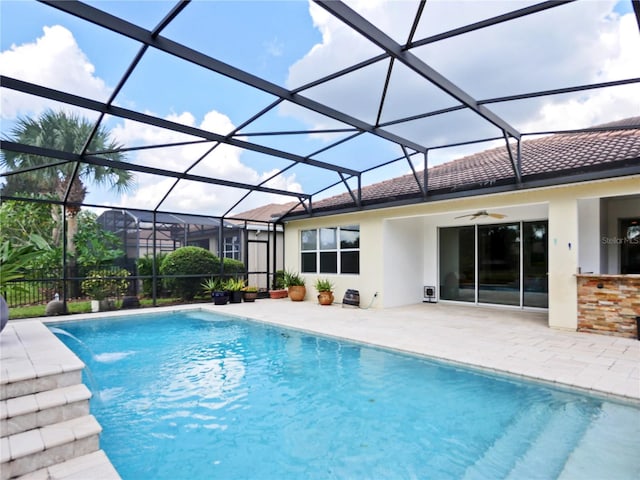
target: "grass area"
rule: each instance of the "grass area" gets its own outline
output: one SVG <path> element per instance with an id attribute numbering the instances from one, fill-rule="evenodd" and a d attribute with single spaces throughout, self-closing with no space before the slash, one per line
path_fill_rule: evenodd
<path id="1" fill-rule="evenodd" d="M 9 319 L 19 319 L 39 317 L 44 317 L 45 313 L 46 305 L 35 305 L 9 308 Z M 69 314 L 91 313 L 91 300 L 83 301 L 71 301 L 67 302 L 67 307 Z M 183 300 L 178 298 L 158 298 L 156 301 L 156 306 L 174 305 L 188 303 Z M 153 299 L 148 299 L 144 298 L 139 300 L 141 308 L 153 308 Z M 116 309 L 120 308 L 121 302 L 117 300 L 116 305 Z M 194 300 L 195 303 L 203 300 Z"/>

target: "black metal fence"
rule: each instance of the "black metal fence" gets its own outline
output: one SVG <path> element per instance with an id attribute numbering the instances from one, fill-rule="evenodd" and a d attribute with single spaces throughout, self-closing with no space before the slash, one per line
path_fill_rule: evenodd
<path id="1" fill-rule="evenodd" d="M 63 290 L 62 270 L 57 271 L 47 270 L 32 270 L 28 272 L 23 279 L 8 282 L 5 290 L 1 292 L 10 307 L 23 306 L 27 305 L 42 304 L 54 299 L 57 293 L 62 298 Z"/>
<path id="2" fill-rule="evenodd" d="M 45 304 L 57 297 L 62 300 L 65 290 L 64 286 L 65 281 L 62 269 L 44 269 L 40 270 L 31 270 L 25 274 L 24 278 L 8 282 L 4 291 L 0 292 L 4 297 L 9 307 Z M 67 299 L 88 298 L 88 294 L 82 291 L 82 282 L 86 279 L 89 272 L 83 272 L 81 268 L 74 271 L 69 271 L 66 280 L 67 284 L 66 295 Z M 105 278 L 124 279 L 128 282 L 127 295 L 138 295 L 138 278 L 129 271 L 130 276 L 126 277 L 118 276 L 122 269 L 117 266 L 112 266 L 99 269 Z"/>
<path id="3" fill-rule="evenodd" d="M 65 281 L 61 269 L 47 269 L 29 271 L 23 279 L 7 282 L 7 288 L 1 292 L 10 308 L 34 305 L 43 305 L 57 298 L 62 300 L 65 295 L 64 285 Z M 153 276 L 145 275 L 137 275 L 129 271 L 130 275 L 125 277 L 120 275 L 122 268 L 118 266 L 111 266 L 98 269 L 103 279 L 108 280 L 126 280 L 129 287 L 115 298 L 127 295 L 135 296 L 140 295 L 148 297 L 153 297 Z M 66 300 L 81 299 L 91 299 L 90 294 L 82 290 L 82 282 L 89 278 L 90 272 L 79 269 L 74 272 L 68 272 L 66 294 Z M 166 288 L 165 281 L 171 279 L 187 279 L 199 285 L 204 281 L 212 277 L 212 275 L 193 274 L 189 275 L 182 275 L 156 276 L 156 289 L 155 293 L 157 298 L 172 296 L 172 292 Z M 213 275 L 222 280 L 239 277 L 245 279 L 256 272 L 243 272 L 230 273 Z"/>

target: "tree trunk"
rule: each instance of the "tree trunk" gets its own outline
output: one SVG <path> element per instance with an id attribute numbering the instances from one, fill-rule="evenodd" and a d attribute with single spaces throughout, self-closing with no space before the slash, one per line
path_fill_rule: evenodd
<path id="1" fill-rule="evenodd" d="M 51 215 L 54 222 L 54 226 L 51 233 L 52 241 L 52 245 L 57 248 L 60 244 L 61 226 L 62 218 L 60 205 L 52 204 L 51 207 Z"/>
<path id="2" fill-rule="evenodd" d="M 75 265 L 76 261 L 76 246 L 74 238 L 78 231 L 78 217 L 77 213 L 73 212 L 74 213 L 68 212 L 67 215 L 67 255 L 71 258 L 69 258 Z"/>

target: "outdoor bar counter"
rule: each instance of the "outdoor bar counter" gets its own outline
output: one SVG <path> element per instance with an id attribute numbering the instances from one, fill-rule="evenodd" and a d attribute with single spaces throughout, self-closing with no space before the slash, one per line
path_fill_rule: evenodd
<path id="1" fill-rule="evenodd" d="M 640 275 L 636 274 L 577 274 L 578 298 L 578 331 L 597 333 L 632 338 L 639 338 L 638 331 L 638 322 L 640 322 Z"/>

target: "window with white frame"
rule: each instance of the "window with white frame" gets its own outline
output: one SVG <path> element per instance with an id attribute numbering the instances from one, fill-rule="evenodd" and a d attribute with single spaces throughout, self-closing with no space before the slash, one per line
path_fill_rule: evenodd
<path id="1" fill-rule="evenodd" d="M 236 260 L 240 260 L 240 243 L 239 238 L 236 234 L 235 236 L 228 236 L 224 238 L 224 252 L 223 254 L 225 258 L 230 258 Z"/>
<path id="2" fill-rule="evenodd" d="M 328 227 L 301 231 L 301 273 L 354 274 L 359 274 L 359 253 L 360 229 L 358 224 L 338 227 Z"/>

